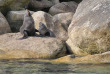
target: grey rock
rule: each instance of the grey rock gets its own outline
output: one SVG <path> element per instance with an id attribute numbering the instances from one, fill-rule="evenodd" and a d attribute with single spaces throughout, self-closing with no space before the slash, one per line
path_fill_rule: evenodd
<path id="1" fill-rule="evenodd" d="M 77 9 L 75 14 L 74 14 L 72 22 L 70 26 L 69 27 L 69 38 L 67 42 L 67 44 L 72 52 L 73 53 L 74 53 L 78 55 L 82 55 L 84 53 L 93 54 L 100 53 L 108 51 L 110 51 L 110 0 L 83 0 L 79 5 Z"/>
<path id="2" fill-rule="evenodd" d="M 64 56 L 66 52 L 65 43 L 62 41 L 56 38 L 42 37 L 44 38 L 40 37 L 28 37 L 27 39 L 19 40 L 18 40 L 22 35 L 19 33 L 10 33 L 2 35 L 0 37 L 0 59 L 8 59 L 17 58 L 15 59 L 20 58 L 58 58 L 56 57 Z"/>
<path id="3" fill-rule="evenodd" d="M 19 29 L 23 23 L 24 18 L 25 10 L 21 10 L 23 11 L 9 11 L 7 15 L 7 19 L 10 25 L 12 32 L 18 32 L 19 30 Z M 32 14 L 35 12 L 31 11 L 29 12 Z"/>
<path id="4" fill-rule="evenodd" d="M 11 10 L 20 10 L 24 9 L 24 8 L 28 3 L 30 0 L 0 0 L 0 11 L 4 14 L 6 15 L 7 12 Z"/>
<path id="5" fill-rule="evenodd" d="M 78 4 L 73 1 L 69 1 L 71 2 L 66 2 L 58 3 L 51 7 L 49 11 L 50 14 L 53 15 L 60 13 L 62 13 L 73 12 L 74 13 L 75 12 L 78 5 Z"/>
<path id="6" fill-rule="evenodd" d="M 0 34 L 8 33 L 11 32 L 10 26 L 9 25 L 6 19 L 2 14 L 0 11 Z"/>
<path id="7" fill-rule="evenodd" d="M 55 33 L 56 37 L 57 37 L 65 41 L 68 39 L 68 28 L 71 22 L 72 18 L 74 14 L 75 13 L 69 12 L 67 13 L 60 13 L 53 16 L 53 18 L 54 26 L 49 26 L 51 27 L 53 32 Z"/>

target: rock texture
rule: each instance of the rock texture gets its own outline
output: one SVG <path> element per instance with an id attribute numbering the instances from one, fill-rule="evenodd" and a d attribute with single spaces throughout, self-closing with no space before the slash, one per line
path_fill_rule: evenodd
<path id="1" fill-rule="evenodd" d="M 0 11 L 0 34 L 2 34 L 6 33 L 11 32 L 10 26 L 9 25 L 6 19 L 2 14 Z"/>
<path id="2" fill-rule="evenodd" d="M 101 54 L 90 55 L 82 57 L 76 57 L 75 59 L 73 55 L 69 55 L 64 57 L 61 57 L 61 58 L 50 61 L 47 61 L 53 63 L 58 63 L 56 64 L 60 63 L 64 63 L 68 64 L 66 63 L 73 64 L 96 64 L 109 63 L 110 61 L 110 52 L 106 52 Z"/>
<path id="3" fill-rule="evenodd" d="M 0 59 L 5 59 L 20 58 L 55 58 L 60 56 L 64 56 L 66 51 L 64 42 L 58 39 L 54 38 L 42 37 L 44 38 L 40 37 L 30 37 L 26 39 L 20 40 L 17 39 L 21 37 L 21 34 L 19 33 L 9 33 L 7 34 L 1 35 L 0 38 Z"/>
<path id="4" fill-rule="evenodd" d="M 53 0 L 31 0 L 29 5 L 29 9 L 36 11 L 44 9 L 47 9 L 54 5 L 54 3 L 55 3 L 57 2 L 53 2 L 56 0 L 51 1 Z"/>
<path id="5" fill-rule="evenodd" d="M 77 7 L 77 3 L 76 3 L 72 1 L 70 2 L 66 2 L 58 3 L 50 8 L 49 13 L 52 15 L 58 14 L 59 13 L 72 12 L 74 13 L 75 12 Z"/>
<path id="6" fill-rule="evenodd" d="M 27 5 L 30 0 L 0 0 L 0 11 L 4 14 L 6 14 L 8 11 L 13 10 L 19 10 L 24 9 L 25 5 Z"/>
<path id="7" fill-rule="evenodd" d="M 83 0 L 79 5 L 77 9 L 75 14 L 74 14 L 72 22 L 70 26 L 69 27 L 69 38 L 67 42 L 68 47 L 69 47 L 71 52 L 76 54 L 78 55 L 82 55 L 79 53 L 85 53 L 83 52 L 90 54 L 102 53 L 103 52 L 110 51 L 110 0 Z"/>
<path id="8" fill-rule="evenodd" d="M 40 21 L 41 22 L 45 24 L 47 28 L 53 32 L 57 38 L 59 38 L 65 41 L 68 39 L 68 35 L 67 30 L 68 32 L 68 27 L 72 19 L 72 17 L 74 13 L 70 12 L 66 13 L 61 13 L 56 15 L 52 17 L 51 15 L 47 13 L 42 11 L 37 11 L 39 12 L 36 12 L 32 15 L 35 22 L 35 25 L 38 30 L 39 26 Z"/>
<path id="9" fill-rule="evenodd" d="M 21 10 L 23 11 L 9 11 L 7 15 L 7 19 L 10 25 L 12 32 L 18 32 L 20 28 L 23 23 L 24 18 L 25 10 Z M 35 12 L 31 11 L 29 12 L 32 14 Z"/>
<path id="10" fill-rule="evenodd" d="M 47 13 L 42 11 L 37 11 L 39 12 L 35 12 L 32 16 L 35 22 L 35 26 L 38 30 L 39 26 L 40 21 L 41 22 L 45 24 L 47 28 L 50 28 L 51 25 L 53 25 L 52 16 L 51 15 Z"/>
<path id="11" fill-rule="evenodd" d="M 73 1 L 73 0 L 60 0 L 58 1 L 62 2 L 66 2 Z M 75 0 L 74 1 L 78 3 L 79 3 L 83 0 Z"/>
<path id="12" fill-rule="evenodd" d="M 66 41 L 68 38 L 68 28 L 71 22 L 72 18 L 74 14 L 75 13 L 69 12 L 67 13 L 61 13 L 54 16 L 53 17 L 53 21 L 54 25 L 55 26 L 51 25 L 50 26 L 52 30 L 56 36 L 57 37 L 61 39 Z"/>
<path id="13" fill-rule="evenodd" d="M 55 4 L 59 3 L 59 0 L 53 0 L 51 1 Z"/>

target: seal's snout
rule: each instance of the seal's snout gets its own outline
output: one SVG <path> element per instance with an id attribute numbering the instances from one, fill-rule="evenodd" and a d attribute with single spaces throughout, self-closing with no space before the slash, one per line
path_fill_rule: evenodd
<path id="1" fill-rule="evenodd" d="M 28 16 L 32 16 L 31 15 L 28 9 L 26 9 L 26 13 Z"/>

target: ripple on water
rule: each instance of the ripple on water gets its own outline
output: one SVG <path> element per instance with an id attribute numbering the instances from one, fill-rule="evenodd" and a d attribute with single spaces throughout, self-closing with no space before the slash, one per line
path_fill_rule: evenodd
<path id="1" fill-rule="evenodd" d="M 110 64 L 96 65 L 91 65 L 93 64 L 87 65 L 82 65 L 66 64 L 54 64 L 42 62 L 40 62 L 35 59 L 33 60 L 30 59 L 26 60 L 0 60 L 0 74 L 110 74 Z"/>

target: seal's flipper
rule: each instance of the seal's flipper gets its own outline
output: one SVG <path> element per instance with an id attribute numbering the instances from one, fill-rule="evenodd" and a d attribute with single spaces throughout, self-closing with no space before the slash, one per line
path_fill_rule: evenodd
<path id="1" fill-rule="evenodd" d="M 49 31 L 45 33 L 45 36 L 50 36 L 50 32 Z"/>
<path id="2" fill-rule="evenodd" d="M 36 28 L 35 31 L 35 32 L 39 32 Z"/>
<path id="3" fill-rule="evenodd" d="M 28 34 L 26 30 L 23 31 L 24 36 L 21 38 L 18 39 L 20 40 L 28 38 Z"/>

